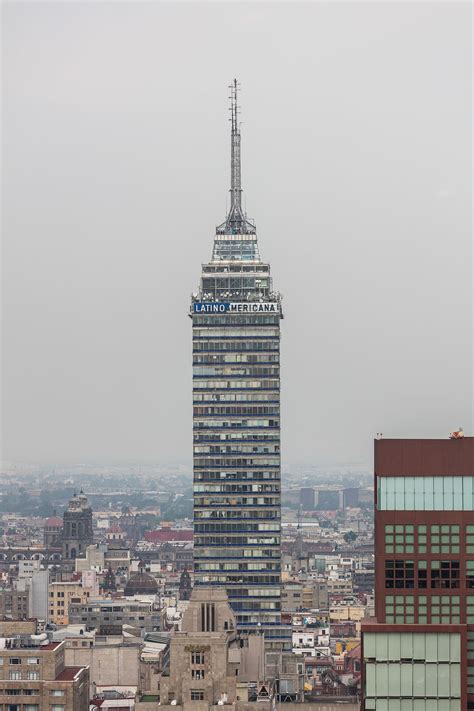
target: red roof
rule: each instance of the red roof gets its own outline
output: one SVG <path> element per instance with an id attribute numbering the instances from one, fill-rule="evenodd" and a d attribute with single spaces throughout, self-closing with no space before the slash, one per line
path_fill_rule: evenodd
<path id="1" fill-rule="evenodd" d="M 56 677 L 55 681 L 70 681 L 74 680 L 77 675 L 83 670 L 87 667 L 77 666 L 70 666 L 64 668 L 62 672 Z"/>
<path id="2" fill-rule="evenodd" d="M 43 650 L 53 650 L 57 648 L 61 643 L 62 642 L 52 642 L 45 645 L 42 645 L 38 648 L 42 651 Z"/>
<path id="3" fill-rule="evenodd" d="M 162 542 L 183 541 L 193 541 L 193 529 L 159 529 L 161 530 L 147 531 L 143 534 L 146 541 L 154 543 Z"/>
<path id="4" fill-rule="evenodd" d="M 62 519 L 58 517 L 51 517 L 46 520 L 45 526 L 50 527 L 62 527 L 63 523 Z"/>

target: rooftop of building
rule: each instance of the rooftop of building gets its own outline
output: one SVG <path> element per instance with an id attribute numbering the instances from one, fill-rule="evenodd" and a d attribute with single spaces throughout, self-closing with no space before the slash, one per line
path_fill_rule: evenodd
<path id="1" fill-rule="evenodd" d="M 451 439 L 377 439 L 374 443 L 374 469 L 376 476 L 474 476 L 474 437 L 464 437 Z"/>
<path id="2" fill-rule="evenodd" d="M 88 667 L 78 666 L 71 666 L 69 667 L 65 667 L 56 677 L 55 681 L 73 681 Z"/>

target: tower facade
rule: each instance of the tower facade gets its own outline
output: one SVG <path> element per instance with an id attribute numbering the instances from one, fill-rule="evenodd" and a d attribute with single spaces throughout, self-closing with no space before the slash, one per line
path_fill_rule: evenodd
<path id="1" fill-rule="evenodd" d="M 281 296 L 273 290 L 269 264 L 260 259 L 255 225 L 242 210 L 241 169 L 237 98 L 237 81 L 231 87 L 231 172 L 230 207 L 226 220 L 216 230 L 211 261 L 203 265 L 199 291 L 192 296 L 191 312 L 193 335 L 193 435 L 194 457 L 194 572 L 196 585 L 212 585 L 225 587 L 240 631 L 264 633 L 267 648 L 281 641 L 281 602 L 280 576 L 281 572 L 280 534 L 281 519 L 280 468 L 280 322 L 282 318 Z"/>
<path id="2" fill-rule="evenodd" d="M 63 515 L 63 532 L 62 536 L 63 554 L 63 560 L 73 560 L 77 557 L 81 557 L 85 556 L 87 546 L 93 544 L 94 540 L 92 518 L 92 510 L 85 494 L 81 491 L 79 495 L 74 495 L 69 502 L 68 508 Z"/>

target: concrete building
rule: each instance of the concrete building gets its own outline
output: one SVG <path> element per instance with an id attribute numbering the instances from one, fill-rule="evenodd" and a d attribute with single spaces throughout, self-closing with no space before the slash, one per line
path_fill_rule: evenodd
<path id="1" fill-rule="evenodd" d="M 65 582 L 53 582 L 49 584 L 48 592 L 49 600 L 49 622 L 58 625 L 67 625 L 69 622 L 69 616 L 70 606 L 72 603 L 79 604 L 87 602 L 90 595 L 90 591 L 82 587 L 81 583 L 69 581 Z"/>
<path id="2" fill-rule="evenodd" d="M 49 590 L 50 574 L 48 569 L 34 571 L 29 581 L 29 616 L 40 620 L 49 621 L 49 598 L 48 594 Z"/>
<path id="3" fill-rule="evenodd" d="M 85 625 L 87 629 L 96 629 L 105 634 L 121 634 L 123 626 L 127 625 L 138 630 L 143 630 L 147 632 L 160 631 L 162 624 L 162 612 L 153 601 L 130 598 L 98 599 L 90 598 L 87 603 L 77 602 L 70 602 L 69 619 L 71 624 L 78 624 Z"/>
<path id="4" fill-rule="evenodd" d="M 17 619 L 24 619 L 29 617 L 29 590 L 17 590 L 9 587 L 7 588 L 0 588 L 0 619 L 4 618 Z"/>
<path id="5" fill-rule="evenodd" d="M 0 687 L 0 709 L 7 711 L 89 711 L 89 671 L 87 667 L 79 666 L 65 666 L 65 643 L 49 643 L 46 635 L 19 634 L 18 627 L 14 636 L 4 636 L 5 629 L 0 621 Z"/>
<path id="6" fill-rule="evenodd" d="M 90 697 L 95 694 L 97 688 L 106 687 L 139 687 L 139 659 L 143 641 L 140 637 L 106 636 L 90 633 L 86 635 L 84 634 L 67 635 L 65 639 L 65 661 L 68 666 L 81 666 L 88 667 L 90 671 Z"/>
<path id="7" fill-rule="evenodd" d="M 329 606 L 328 597 L 328 587 L 326 581 L 309 580 L 300 582 L 293 581 L 285 582 L 282 588 L 282 610 L 286 612 L 292 612 L 304 609 L 309 609 L 328 610 Z"/>
<path id="8" fill-rule="evenodd" d="M 379 711 L 397 703 L 400 698 L 410 699 L 405 705 L 407 710 L 426 711 L 437 707 L 458 711 L 474 708 L 474 593 L 474 517 L 474 437 L 451 440 L 375 440 L 375 598 L 376 624 L 364 624 L 362 628 L 363 690 L 362 708 Z"/>
<path id="9" fill-rule="evenodd" d="M 281 624 L 280 575 L 281 491 L 280 486 L 280 322 L 282 315 L 280 295 L 273 290 L 269 264 L 260 259 L 255 225 L 244 214 L 241 197 L 240 132 L 237 114 L 237 81 L 232 85 L 231 174 L 231 205 L 226 220 L 216 230 L 211 261 L 203 266 L 199 291 L 192 296 L 193 364 L 194 498 L 194 562 L 195 584 L 225 586 L 240 629 L 253 634 L 258 629 L 265 633 L 268 648 L 280 649 L 283 640 Z"/>

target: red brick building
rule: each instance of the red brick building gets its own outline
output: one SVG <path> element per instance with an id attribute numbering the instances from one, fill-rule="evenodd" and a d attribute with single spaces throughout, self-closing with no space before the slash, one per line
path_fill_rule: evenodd
<path id="1" fill-rule="evenodd" d="M 375 607 L 377 624 L 363 626 L 363 709 L 382 709 L 389 700 L 404 699 L 406 708 L 433 708 L 434 701 L 452 710 L 474 709 L 474 437 L 450 440 L 376 440 L 375 445 Z"/>

